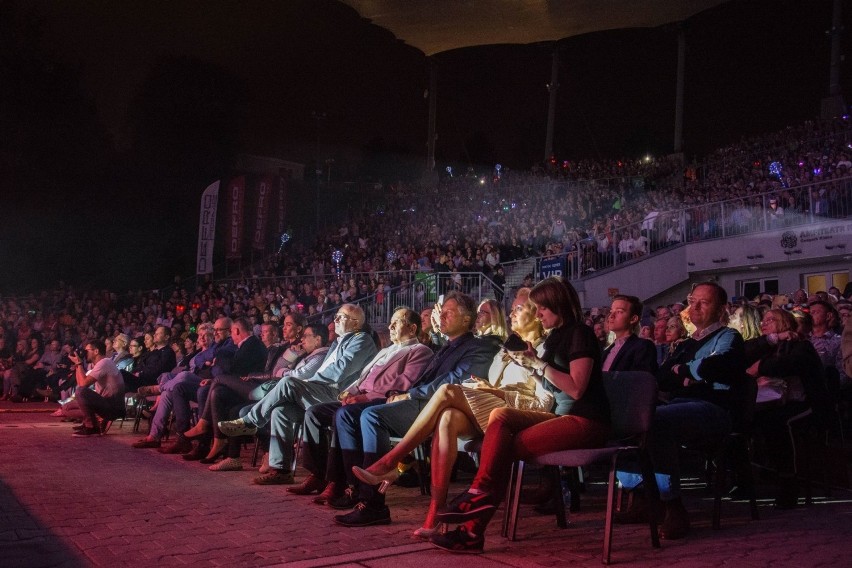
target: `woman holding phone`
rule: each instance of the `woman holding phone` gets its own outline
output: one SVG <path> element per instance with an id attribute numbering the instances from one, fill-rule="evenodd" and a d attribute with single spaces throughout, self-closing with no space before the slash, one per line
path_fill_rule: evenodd
<path id="1" fill-rule="evenodd" d="M 496 408 L 491 412 L 482 448 L 480 466 L 471 487 L 451 503 L 447 510 L 436 515 L 438 522 L 461 523 L 456 529 L 443 534 L 433 534 L 430 541 L 437 547 L 454 552 L 478 553 L 483 551 L 485 529 L 505 493 L 509 471 L 514 460 L 525 460 L 551 452 L 600 446 L 606 441 L 610 428 L 610 413 L 602 378 L 601 353 L 592 329 L 583 323 L 582 312 L 576 291 L 568 282 L 558 278 L 547 278 L 530 291 L 530 299 L 536 307 L 536 314 L 546 332 L 543 354 L 529 346 L 525 352 L 510 352 L 514 362 L 540 377 L 545 389 L 555 395 L 555 416 L 513 408 Z"/>
<path id="2" fill-rule="evenodd" d="M 446 504 L 449 480 L 456 457 L 458 439 L 474 439 L 485 431 L 491 411 L 496 408 L 507 407 L 523 409 L 549 417 L 554 397 L 532 373 L 515 362 L 505 348 L 496 354 L 486 380 L 472 376 L 461 385 L 448 384 L 439 388 L 398 445 L 366 470 L 353 466 L 353 474 L 367 484 L 382 484 L 381 492 L 400 475 L 396 464 L 427 438 L 433 436 L 431 456 L 431 501 L 424 525 L 413 532 L 415 537 L 428 538 L 436 532 L 436 515 Z M 520 288 L 513 303 L 510 320 L 515 348 L 522 352 L 529 348 L 543 354 L 543 328 L 535 316 L 535 306 L 529 301 L 530 288 Z"/>

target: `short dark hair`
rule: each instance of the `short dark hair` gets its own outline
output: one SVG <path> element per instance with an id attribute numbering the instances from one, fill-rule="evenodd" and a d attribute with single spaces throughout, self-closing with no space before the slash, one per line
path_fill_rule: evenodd
<path id="1" fill-rule="evenodd" d="M 305 329 L 310 329 L 314 335 L 321 338 L 321 345 L 327 345 L 329 336 L 328 330 L 326 326 L 322 324 L 308 324 Z"/>
<path id="2" fill-rule="evenodd" d="M 619 300 L 627 302 L 630 306 L 630 316 L 634 315 L 641 318 L 642 317 L 643 305 L 642 301 L 637 297 L 628 295 L 618 294 L 613 297 L 613 302 Z"/>
<path id="3" fill-rule="evenodd" d="M 244 316 L 242 316 L 235 319 L 231 324 L 238 327 L 247 334 L 253 334 L 253 326 L 248 318 Z"/>
<path id="4" fill-rule="evenodd" d="M 727 304 L 728 300 L 728 295 L 726 290 L 722 286 L 717 283 L 713 281 L 705 281 L 693 285 L 692 290 L 702 286 L 712 288 L 716 297 L 717 302 L 721 305 Z"/>
<path id="5" fill-rule="evenodd" d="M 104 341 L 100 339 L 93 339 L 86 342 L 86 345 L 88 345 L 99 352 L 100 355 L 105 355 L 106 351 L 106 347 Z"/>

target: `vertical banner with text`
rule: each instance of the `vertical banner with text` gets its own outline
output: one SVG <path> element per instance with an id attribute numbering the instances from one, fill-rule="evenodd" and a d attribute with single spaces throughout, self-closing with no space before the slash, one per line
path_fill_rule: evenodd
<path id="1" fill-rule="evenodd" d="M 278 176 L 277 179 L 278 190 L 277 211 L 277 235 L 279 236 L 285 232 L 285 211 L 287 183 L 287 179 L 283 176 Z"/>
<path id="2" fill-rule="evenodd" d="M 242 255 L 244 212 L 245 186 L 245 177 L 241 176 L 231 180 L 228 185 L 227 192 L 227 198 L 229 206 L 228 211 L 228 225 L 226 247 L 226 259 L 241 259 Z"/>
<path id="3" fill-rule="evenodd" d="M 220 181 L 216 181 L 208 186 L 203 193 L 201 199 L 199 222 L 199 230 L 196 274 L 200 275 L 205 274 L 209 274 L 213 272 L 213 256 L 217 207 Z"/>
<path id="4" fill-rule="evenodd" d="M 256 219 L 252 245 L 255 250 L 263 250 L 266 242 L 266 232 L 269 207 L 273 194 L 273 176 L 269 175 L 261 177 L 257 184 L 257 196 Z"/>

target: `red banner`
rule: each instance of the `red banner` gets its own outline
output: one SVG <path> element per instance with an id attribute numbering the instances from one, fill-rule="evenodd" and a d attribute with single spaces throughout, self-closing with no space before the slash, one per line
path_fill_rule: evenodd
<path id="1" fill-rule="evenodd" d="M 277 233 L 279 237 L 285 232 L 285 204 L 287 185 L 287 179 L 283 176 L 278 176 L 277 180 L 278 182 L 277 220 Z"/>
<path id="2" fill-rule="evenodd" d="M 273 176 L 269 175 L 261 178 L 257 183 L 257 196 L 256 219 L 252 245 L 255 250 L 263 250 L 265 245 L 265 240 L 267 223 L 269 208 L 273 193 Z"/>
<path id="3" fill-rule="evenodd" d="M 242 241 L 244 218 L 244 209 L 245 177 L 241 176 L 230 181 L 227 191 L 227 197 L 229 206 L 228 211 L 228 226 L 226 247 L 226 259 L 241 259 L 242 255 Z"/>

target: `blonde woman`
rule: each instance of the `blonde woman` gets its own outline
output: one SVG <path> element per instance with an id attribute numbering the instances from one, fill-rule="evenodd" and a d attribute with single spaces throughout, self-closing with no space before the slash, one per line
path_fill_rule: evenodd
<path id="1" fill-rule="evenodd" d="M 761 313 L 757 308 L 749 304 L 745 304 L 737 308 L 731 315 L 727 326 L 739 331 L 745 341 L 759 337 L 761 334 Z"/>
<path id="2" fill-rule="evenodd" d="M 553 394 L 544 389 L 540 380 L 532 372 L 513 361 L 505 349 L 497 353 L 489 370 L 487 380 L 472 378 L 463 385 L 444 385 L 438 389 L 399 444 L 366 470 L 353 466 L 353 473 L 363 482 L 374 485 L 382 483 L 385 487 L 399 476 L 396 464 L 429 436 L 433 436 L 431 455 L 431 501 L 423 526 L 414 532 L 415 537 L 428 538 L 436 532 L 436 514 L 445 507 L 451 470 L 456 458 L 458 438 L 471 439 L 484 434 L 490 413 L 494 408 L 507 407 L 549 413 L 554 401 Z M 536 316 L 536 308 L 529 298 L 530 288 L 520 288 L 513 303 L 510 320 L 512 329 L 523 341 L 532 344 L 540 357 L 543 352 L 543 328 Z"/>
<path id="3" fill-rule="evenodd" d="M 478 308 L 475 329 L 476 336 L 485 337 L 492 337 L 497 342 L 502 343 L 508 336 L 508 329 L 505 313 L 502 307 L 496 300 L 488 299 L 481 302 Z"/>

